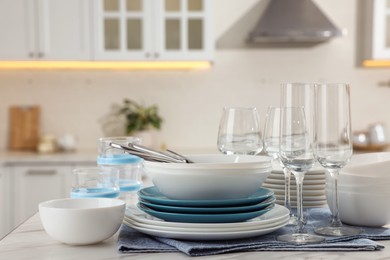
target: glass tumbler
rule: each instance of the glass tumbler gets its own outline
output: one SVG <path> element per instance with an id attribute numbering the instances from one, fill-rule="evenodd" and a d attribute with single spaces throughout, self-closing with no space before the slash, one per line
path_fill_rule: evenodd
<path id="1" fill-rule="evenodd" d="M 135 204 L 137 197 L 136 192 L 143 187 L 142 178 L 142 165 L 143 159 L 127 153 L 122 150 L 110 147 L 110 143 L 112 142 L 126 146 L 130 143 L 140 144 L 141 140 L 136 137 L 107 137 L 98 139 L 99 154 L 97 161 L 98 166 L 105 169 L 116 168 L 119 172 L 119 180 L 120 194 L 119 198 L 124 200 L 128 204 Z"/>
<path id="2" fill-rule="evenodd" d="M 114 168 L 108 168 L 94 167 L 92 168 L 77 168 L 73 170 L 72 183 L 71 198 L 116 198 L 120 195 L 119 182 L 119 170 Z"/>

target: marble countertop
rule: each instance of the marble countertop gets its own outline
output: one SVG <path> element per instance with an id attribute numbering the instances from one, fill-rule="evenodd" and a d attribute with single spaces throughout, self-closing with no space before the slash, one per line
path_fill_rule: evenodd
<path id="1" fill-rule="evenodd" d="M 152 253 L 124 254 L 118 253 L 116 245 L 117 235 L 99 244 L 86 246 L 71 246 L 63 244 L 52 239 L 47 235 L 42 226 L 40 221 L 39 214 L 37 213 L 0 241 L 0 259 L 28 259 L 32 260 L 37 259 L 49 259 L 53 260 L 62 259 L 138 259 L 184 259 L 190 258 L 182 253 Z M 384 250 L 372 252 L 298 252 L 294 251 L 282 252 L 250 252 L 223 254 L 214 256 L 204 257 L 196 257 L 196 259 L 298 259 L 390 259 L 390 241 L 379 241 L 386 246 Z"/>

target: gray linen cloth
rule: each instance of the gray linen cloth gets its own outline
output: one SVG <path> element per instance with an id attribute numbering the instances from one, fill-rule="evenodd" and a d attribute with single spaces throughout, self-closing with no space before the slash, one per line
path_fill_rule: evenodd
<path id="1" fill-rule="evenodd" d="M 340 237 L 327 237 L 325 242 L 316 244 L 296 245 L 289 244 L 277 241 L 276 238 L 279 235 L 293 232 L 293 227 L 285 227 L 266 235 L 242 239 L 210 241 L 199 241 L 181 240 L 150 236 L 139 232 L 125 225 L 122 224 L 117 244 L 119 251 L 123 253 L 150 252 L 181 252 L 191 256 L 201 256 L 243 251 L 371 251 L 383 249 L 384 246 L 372 240 L 386 240 L 390 239 L 390 229 L 384 228 L 380 228 L 362 227 L 362 233 L 354 236 Z M 309 233 L 313 233 L 314 228 L 328 225 L 330 218 L 330 212 L 328 208 L 309 208 L 305 213 L 307 222 L 306 228 Z"/>

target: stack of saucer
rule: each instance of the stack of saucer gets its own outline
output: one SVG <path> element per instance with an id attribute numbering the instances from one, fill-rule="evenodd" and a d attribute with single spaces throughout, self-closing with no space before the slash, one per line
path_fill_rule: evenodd
<path id="1" fill-rule="evenodd" d="M 326 181 L 325 170 L 320 167 L 315 167 L 306 173 L 303 183 L 303 207 L 322 207 L 327 205 L 326 194 Z M 264 182 L 263 187 L 267 188 L 275 192 L 276 203 L 280 205 L 284 205 L 285 187 L 285 182 L 284 175 L 282 169 L 274 169 Z M 296 194 L 296 186 L 295 177 L 291 174 L 290 184 L 291 184 L 290 190 L 291 206 L 296 208 L 296 203 L 297 199 Z"/>
<path id="2" fill-rule="evenodd" d="M 276 200 L 272 191 L 265 188 L 261 188 L 255 193 L 249 197 L 236 199 L 194 200 L 183 200 L 171 199 L 161 194 L 157 188 L 153 186 L 138 191 L 139 201 L 136 207 L 129 207 L 126 212 L 124 222 L 127 225 L 143 233 L 157 236 L 175 238 L 200 240 L 231 239 L 256 236 L 266 234 L 285 226 L 289 220 L 289 212 L 285 207 L 278 205 L 274 205 Z"/>

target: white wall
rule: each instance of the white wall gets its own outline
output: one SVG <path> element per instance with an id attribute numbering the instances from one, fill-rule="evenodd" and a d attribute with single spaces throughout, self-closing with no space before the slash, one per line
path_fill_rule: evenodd
<path id="1" fill-rule="evenodd" d="M 220 114 L 223 106 L 257 106 L 263 114 L 268 105 L 278 104 L 279 83 L 289 81 L 342 81 L 352 83 L 352 105 L 353 129 L 360 129 L 375 121 L 385 121 L 390 127 L 390 103 L 387 96 L 390 92 L 390 88 L 378 87 L 378 81 L 388 81 L 390 69 L 364 69 L 356 66 L 357 52 L 357 14 L 358 0 L 317 0 L 316 2 L 337 25 L 350 31 L 347 36 L 317 46 L 304 48 L 252 48 L 236 46 L 232 41 L 243 41 L 243 36 L 238 35 L 239 39 L 234 39 L 234 31 L 250 30 L 253 22 L 258 18 L 253 17 L 253 8 L 258 8 L 259 4 L 258 0 L 244 0 L 236 1 L 214 0 L 215 26 L 216 41 L 220 47 L 216 50 L 215 64 L 210 70 L 202 71 L 0 71 L 0 149 L 7 148 L 8 128 L 8 109 L 10 105 L 40 104 L 42 111 L 42 133 L 52 133 L 59 136 L 65 133 L 74 133 L 79 139 L 79 149 L 95 149 L 97 138 L 103 135 L 99 121 L 108 111 L 112 103 L 120 103 L 126 97 L 149 104 L 157 104 L 165 121 L 159 138 L 169 146 L 176 149 L 203 148 L 211 149 L 215 147 Z"/>

